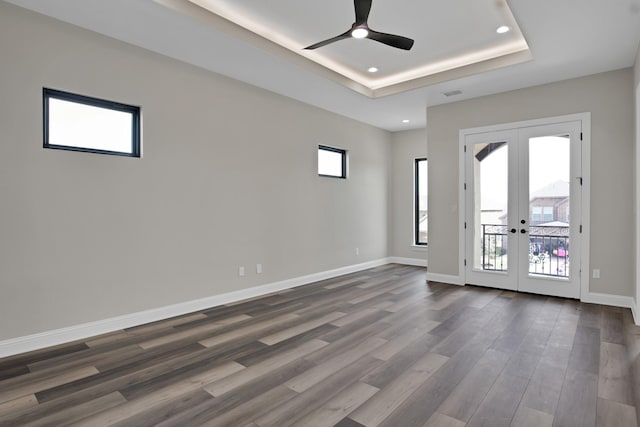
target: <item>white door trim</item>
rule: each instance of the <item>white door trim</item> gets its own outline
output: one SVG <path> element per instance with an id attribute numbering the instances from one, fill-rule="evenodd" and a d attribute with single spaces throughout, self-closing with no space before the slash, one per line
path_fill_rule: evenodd
<path id="1" fill-rule="evenodd" d="M 590 249 L 590 196 L 591 184 L 590 180 L 591 148 L 591 112 L 581 113 L 537 119 L 465 129 L 459 130 L 459 191 L 458 198 L 459 234 L 459 273 L 462 283 L 466 283 L 466 268 L 465 264 L 466 248 L 466 236 L 464 225 L 466 217 L 465 176 L 465 165 L 464 146 L 467 135 L 478 133 L 503 131 L 520 128 L 553 124 L 571 121 L 582 121 L 582 152 L 581 163 L 583 180 L 582 185 L 581 213 L 582 217 L 582 230 L 580 248 L 582 254 L 580 279 L 581 285 L 580 297 L 589 295 Z"/>

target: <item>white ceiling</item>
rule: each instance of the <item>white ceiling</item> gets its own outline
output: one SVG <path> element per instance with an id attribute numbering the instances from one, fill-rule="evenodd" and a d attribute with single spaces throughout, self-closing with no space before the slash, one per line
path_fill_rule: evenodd
<path id="1" fill-rule="evenodd" d="M 505 17 L 500 0 L 434 0 L 419 2 L 415 0 L 373 0 L 369 24 L 375 30 L 406 36 L 417 40 L 411 52 L 402 51 L 368 40 L 344 40 L 311 52 L 324 58 L 299 56 L 286 49 L 199 8 L 187 0 L 5 0 L 12 3 L 210 70 L 345 116 L 391 131 L 425 127 L 425 107 L 631 66 L 634 61 L 640 39 L 640 0 L 509 0 L 507 11 L 517 23 L 515 31 L 502 40 L 495 32 L 496 23 Z M 303 2 L 299 0 L 219 1 L 234 6 L 253 21 L 282 29 L 282 34 L 303 46 L 337 35 L 347 30 L 353 21 L 353 2 L 349 0 L 324 0 L 320 2 Z M 521 34 L 528 44 L 531 60 L 522 63 L 523 58 L 490 61 L 479 67 L 463 68 L 397 85 L 391 90 L 376 93 L 367 91 L 380 85 L 375 80 L 457 55 L 464 55 Z M 362 70 L 374 65 L 381 69 L 380 77 L 370 77 Z M 442 92 L 461 89 L 462 95 L 446 98 Z M 319 66 L 327 57 L 338 66 Z"/>
<path id="2" fill-rule="evenodd" d="M 437 80 L 442 81 L 451 79 L 449 71 L 473 64 L 520 53 L 519 62 L 530 59 L 527 45 L 505 0 L 469 0 L 454 2 L 447 0 L 432 0 L 428 2 L 418 2 L 407 0 L 368 0 L 372 6 L 368 21 L 371 29 L 415 38 L 415 43 L 410 51 L 392 48 L 374 41 L 350 38 L 313 50 L 305 50 L 304 47 L 349 31 L 355 19 L 353 0 L 327 0 L 320 2 L 302 2 L 298 0 L 272 0 L 261 2 L 250 0 L 156 0 L 219 29 L 221 23 L 210 19 L 212 13 L 235 23 L 237 27 L 229 28 L 231 34 L 245 35 L 248 30 L 272 42 L 266 43 L 255 38 L 258 45 L 267 49 L 274 48 L 273 42 L 286 50 L 279 49 L 280 53 L 296 60 L 301 56 L 338 74 L 336 80 L 372 98 L 400 92 L 412 87 L 423 87 L 427 82 L 422 78 L 442 74 Z M 500 35 L 495 30 L 503 25 L 511 30 Z M 372 65 L 380 71 L 374 74 L 366 72 Z M 356 0 L 359 5 L 368 1 Z"/>

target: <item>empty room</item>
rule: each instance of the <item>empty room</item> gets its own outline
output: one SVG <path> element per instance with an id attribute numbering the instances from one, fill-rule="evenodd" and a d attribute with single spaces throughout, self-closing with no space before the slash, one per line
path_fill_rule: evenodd
<path id="1" fill-rule="evenodd" d="M 0 0 L 0 426 L 143 426 L 636 427 L 640 415 L 640 0 L 579 1 L 475 0 L 448 1 L 334 0 L 320 2 L 285 0 Z"/>

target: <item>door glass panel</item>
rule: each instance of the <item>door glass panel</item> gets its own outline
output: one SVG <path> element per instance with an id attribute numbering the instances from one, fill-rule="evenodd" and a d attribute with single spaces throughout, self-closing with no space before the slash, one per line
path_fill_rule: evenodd
<path id="1" fill-rule="evenodd" d="M 474 197 L 473 264 L 474 269 L 488 271 L 506 272 L 508 268 L 507 250 L 508 246 L 508 232 L 507 228 L 508 216 L 508 145 L 504 142 L 474 144 L 473 159 L 474 186 L 473 193 Z"/>
<path id="2" fill-rule="evenodd" d="M 548 276 L 568 279 L 570 271 L 570 255 L 569 240 L 570 218 L 570 135 L 537 137 L 529 139 L 529 256 L 529 276 Z"/>

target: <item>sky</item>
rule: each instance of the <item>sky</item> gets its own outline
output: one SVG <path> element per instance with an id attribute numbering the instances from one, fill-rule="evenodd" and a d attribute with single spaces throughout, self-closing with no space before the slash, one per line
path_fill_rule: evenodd
<path id="1" fill-rule="evenodd" d="M 553 137 L 540 137 L 530 139 L 529 148 L 529 182 L 530 194 L 542 188 L 551 183 L 561 180 L 566 182 L 570 181 L 569 161 L 570 157 L 570 146 L 568 138 L 551 136 Z M 493 152 L 482 161 L 480 174 L 481 178 L 482 209 L 504 209 L 507 204 L 507 195 L 508 175 L 507 168 L 508 146 L 505 145 Z"/>

